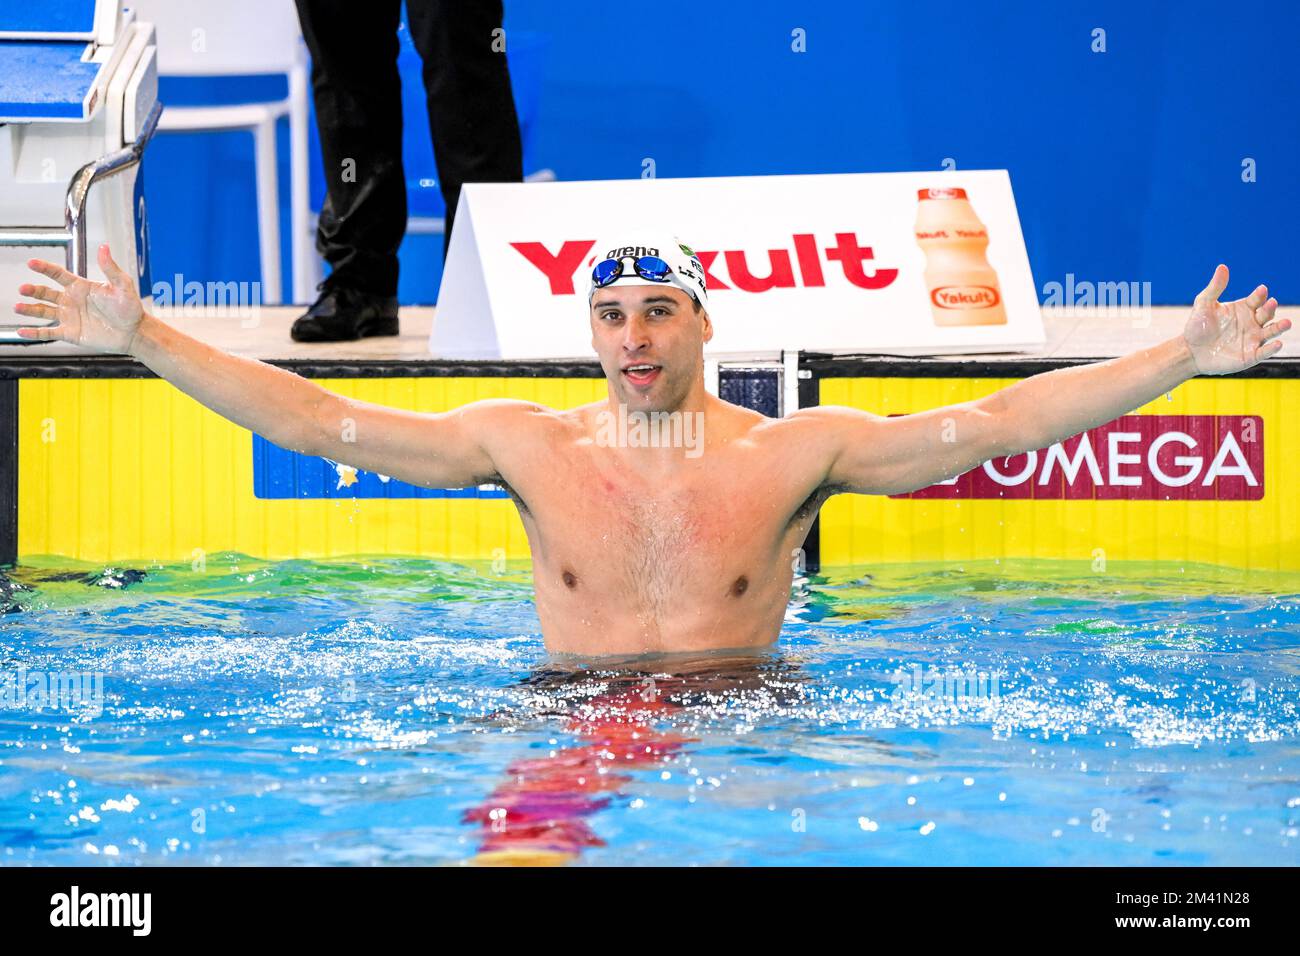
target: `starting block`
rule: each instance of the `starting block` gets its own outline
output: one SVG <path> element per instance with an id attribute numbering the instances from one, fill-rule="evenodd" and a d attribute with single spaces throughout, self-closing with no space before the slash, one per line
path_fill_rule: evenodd
<path id="1" fill-rule="evenodd" d="M 37 279 L 24 264 L 32 257 L 63 260 L 73 273 L 102 280 L 92 251 L 106 241 L 124 269 L 133 262 L 142 297 L 150 298 L 149 242 L 141 160 L 159 120 L 156 33 L 151 23 L 137 22 L 134 12 L 116 0 L 0 0 L 0 309 L 0 342 L 41 343 L 16 337 L 14 327 L 37 323 L 13 314 L 17 285 Z"/>

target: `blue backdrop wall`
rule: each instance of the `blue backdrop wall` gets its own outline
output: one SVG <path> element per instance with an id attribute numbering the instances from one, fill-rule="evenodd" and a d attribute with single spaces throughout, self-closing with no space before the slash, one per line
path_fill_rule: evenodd
<path id="1" fill-rule="evenodd" d="M 583 0 L 506 0 L 506 29 L 525 132 L 525 170 L 552 168 L 561 179 L 638 178 L 650 158 L 659 177 L 978 168 L 1009 168 L 1037 285 L 1075 280 L 1149 282 L 1156 304 L 1189 303 L 1221 260 L 1234 271 L 1229 296 L 1242 295 L 1264 280 L 1283 303 L 1300 302 L 1300 265 L 1288 234 L 1300 209 L 1298 78 L 1292 57 L 1300 30 L 1300 5 L 1292 3 L 989 2 L 971 3 L 756 2 L 621 4 Z M 166 136 L 151 147 L 147 177 L 153 232 L 154 276 L 226 281 L 258 279 L 251 140 L 244 135 Z M 441 272 L 441 238 L 411 235 L 403 249 L 402 301 L 433 302 Z M 167 102 L 205 101 L 219 91 L 202 81 L 163 85 Z M 414 190 L 434 173 L 426 151 L 424 169 L 407 169 Z M 415 60 L 403 59 L 408 89 L 419 90 Z M 282 191 L 287 288 L 287 166 Z M 248 93 L 248 84 L 219 92 L 230 98 Z M 802 30 L 804 52 L 796 52 L 795 30 Z"/>

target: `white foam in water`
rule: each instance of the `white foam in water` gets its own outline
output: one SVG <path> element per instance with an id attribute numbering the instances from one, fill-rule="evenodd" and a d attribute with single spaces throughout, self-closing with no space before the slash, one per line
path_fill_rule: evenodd
<path id="1" fill-rule="evenodd" d="M 492 844 L 491 804 L 509 814 L 543 792 L 565 832 L 602 838 L 574 843 L 572 854 L 603 863 L 1140 863 L 1295 864 L 1300 820 L 1298 679 L 1289 659 L 1300 619 L 1294 590 L 1215 587 L 1193 575 L 1030 580 L 1000 568 L 813 576 L 775 651 L 765 657 L 644 673 L 593 666 L 567 675 L 544 652 L 526 576 L 501 580 L 462 566 L 385 559 L 366 566 L 238 559 L 238 571 L 154 569 L 142 580 L 113 591 L 17 569 L 22 610 L 0 617 L 0 660 L 34 674 L 103 672 L 103 713 L 95 718 L 30 705 L 0 708 L 0 755 L 12 790 L 32 797 L 0 804 L 0 839 L 6 858 L 48 864 L 122 860 L 246 863 L 451 862 Z M 195 832 L 194 807 L 218 807 L 223 825 Z"/>

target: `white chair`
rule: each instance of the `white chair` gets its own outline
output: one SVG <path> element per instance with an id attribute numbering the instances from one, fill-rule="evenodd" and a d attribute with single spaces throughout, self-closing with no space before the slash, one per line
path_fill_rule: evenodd
<path id="1" fill-rule="evenodd" d="M 156 27 L 160 76 L 228 76 L 282 74 L 288 77 L 288 97 L 284 100 L 233 105 L 182 107 L 165 106 L 159 126 L 160 132 L 249 130 L 254 136 L 260 255 L 264 304 L 278 304 L 282 301 L 276 137 L 276 120 L 288 116 L 290 131 L 292 296 L 297 304 L 313 301 L 315 268 L 309 207 L 307 57 L 293 0 L 129 0 L 141 20 L 152 22 Z"/>

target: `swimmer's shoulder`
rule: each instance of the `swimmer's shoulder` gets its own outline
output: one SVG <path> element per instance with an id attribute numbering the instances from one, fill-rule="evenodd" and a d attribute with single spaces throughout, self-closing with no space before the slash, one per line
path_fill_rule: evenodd
<path id="1" fill-rule="evenodd" d="M 526 505 L 513 483 L 520 479 L 566 436 L 576 431 L 564 411 L 559 411 L 534 401 L 499 398 L 481 400 L 462 406 L 457 411 L 465 415 L 464 424 L 476 434 L 480 444 L 491 459 L 493 470 L 480 476 L 479 483 L 492 483 L 500 485 L 527 511 Z"/>
<path id="2" fill-rule="evenodd" d="M 473 401 L 453 410 L 450 414 L 460 414 L 477 425 L 510 429 L 522 429 L 553 421 L 558 414 L 555 410 L 534 401 L 506 398 L 495 398 Z"/>
<path id="3" fill-rule="evenodd" d="M 807 424 L 812 427 L 841 427 L 848 424 L 880 420 L 881 416 L 845 406 L 835 405 L 817 405 L 798 409 L 787 416 L 788 420 Z"/>
<path id="4" fill-rule="evenodd" d="M 788 461 L 801 463 L 815 473 L 823 473 L 849 442 L 871 442 L 870 426 L 887 420 L 880 416 L 850 408 L 837 406 L 813 406 L 795 410 L 782 418 L 768 419 L 752 430 L 752 437 L 769 452 L 783 456 Z"/>
<path id="5" fill-rule="evenodd" d="M 494 458 L 507 458 L 536 447 L 537 442 L 552 440 L 558 431 L 563 429 L 562 413 L 534 401 L 506 398 L 493 398 L 474 401 L 461 406 L 445 414 L 458 420 L 460 426 L 475 437 L 481 446 Z"/>
<path id="6" fill-rule="evenodd" d="M 816 442 L 826 436 L 840 431 L 851 422 L 873 417 L 852 409 L 829 406 L 814 406 L 795 410 L 782 417 L 772 418 L 751 412 L 752 420 L 747 419 L 744 423 L 753 439 L 782 443 L 791 441 L 800 442 Z"/>
<path id="7" fill-rule="evenodd" d="M 875 426 L 888 421 L 884 416 L 848 407 L 832 405 L 821 405 L 797 409 L 781 420 L 785 424 L 787 433 L 800 441 L 816 445 L 841 445 L 846 438 L 867 439 Z"/>

